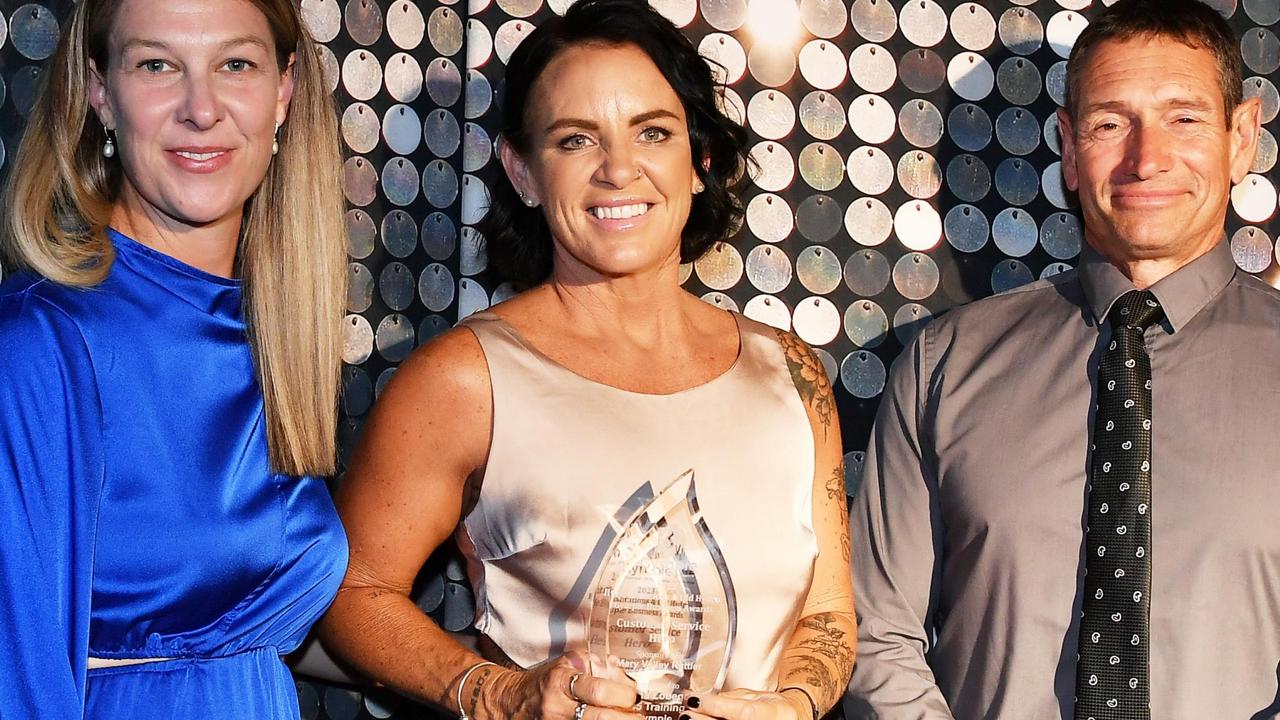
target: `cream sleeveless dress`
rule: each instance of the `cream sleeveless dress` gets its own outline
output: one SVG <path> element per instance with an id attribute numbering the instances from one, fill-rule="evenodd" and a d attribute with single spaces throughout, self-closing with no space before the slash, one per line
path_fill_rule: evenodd
<path id="1" fill-rule="evenodd" d="M 814 445 L 810 424 L 773 328 L 735 314 L 740 336 L 739 356 L 729 370 L 702 385 L 667 395 L 638 394 L 589 380 L 556 363 L 525 342 L 510 325 L 493 312 L 481 312 L 461 323 L 477 336 L 488 364 L 493 400 L 492 444 L 477 503 L 456 532 L 477 599 L 476 627 L 519 665 L 526 668 L 571 650 L 587 650 L 586 622 L 593 574 L 615 533 L 617 518 L 687 472 L 693 471 L 700 514 L 719 549 L 736 595 L 737 621 L 723 689 L 774 690 L 783 649 L 796 625 L 812 579 L 817 547 L 812 520 Z"/>

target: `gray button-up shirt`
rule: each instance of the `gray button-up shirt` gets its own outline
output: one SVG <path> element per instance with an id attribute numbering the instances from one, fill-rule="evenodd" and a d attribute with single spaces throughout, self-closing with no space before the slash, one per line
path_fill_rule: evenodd
<path id="1" fill-rule="evenodd" d="M 929 324 L 897 361 L 878 416 L 859 494 L 852 509 L 853 563 L 859 618 L 858 659 L 846 708 L 874 708 L 863 717 L 1033 720 L 1072 717 L 1082 585 L 1085 502 L 1097 359 L 1111 332 L 1105 318 L 1115 299 L 1134 287 L 1117 269 L 1087 249 L 1079 269 L 956 309 Z M 1236 269 L 1225 243 L 1152 286 L 1168 317 L 1144 335 L 1153 368 L 1153 520 L 1150 640 L 1152 719 L 1259 720 L 1280 717 L 1280 306 L 1280 293 Z"/>

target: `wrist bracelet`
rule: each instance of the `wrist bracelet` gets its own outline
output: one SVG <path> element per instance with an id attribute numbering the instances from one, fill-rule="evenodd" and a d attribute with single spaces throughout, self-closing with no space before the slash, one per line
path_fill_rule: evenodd
<path id="1" fill-rule="evenodd" d="M 462 695 L 465 684 L 473 672 L 480 668 L 488 665 L 497 667 L 495 663 L 487 661 L 483 661 L 468 668 L 462 675 L 457 688 L 456 696 L 460 720 L 472 720 L 466 713 L 463 703 Z"/>
<path id="2" fill-rule="evenodd" d="M 816 704 L 811 694 L 803 688 L 796 686 L 788 686 L 780 689 L 776 692 L 781 693 L 790 690 L 798 691 L 806 698 L 812 711 L 812 716 L 813 720 L 819 720 L 819 712 Z"/>

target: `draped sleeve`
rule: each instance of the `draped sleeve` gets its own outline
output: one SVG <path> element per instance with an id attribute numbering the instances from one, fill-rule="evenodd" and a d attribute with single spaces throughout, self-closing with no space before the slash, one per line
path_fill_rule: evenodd
<path id="1" fill-rule="evenodd" d="M 0 599 L 0 652 L 8 669 L 0 674 L 0 718 L 40 717 L 58 720 L 83 717 L 84 707 L 92 573 L 97 513 L 104 475 L 102 411 L 89 347 L 76 322 L 38 291 L 42 282 L 7 295 L 0 287 Z"/>

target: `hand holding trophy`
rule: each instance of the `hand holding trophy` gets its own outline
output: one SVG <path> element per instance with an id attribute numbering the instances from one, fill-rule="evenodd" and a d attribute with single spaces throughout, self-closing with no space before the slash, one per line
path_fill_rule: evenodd
<path id="1" fill-rule="evenodd" d="M 616 659 L 603 660 L 593 655 L 571 652 L 524 672 L 502 674 L 497 681 L 494 694 L 504 697 L 503 706 L 507 707 L 510 720 L 638 720 L 641 716 L 634 711 L 639 697 L 635 683 L 624 672 Z"/>
<path id="2" fill-rule="evenodd" d="M 693 469 L 682 474 L 620 524 L 592 584 L 587 634 L 591 653 L 618 659 L 618 665 L 636 682 L 641 698 L 641 712 L 650 720 L 677 718 L 683 711 L 686 696 L 719 690 L 724 682 L 737 625 L 736 601 L 733 584 L 718 546 L 699 510 Z"/>

